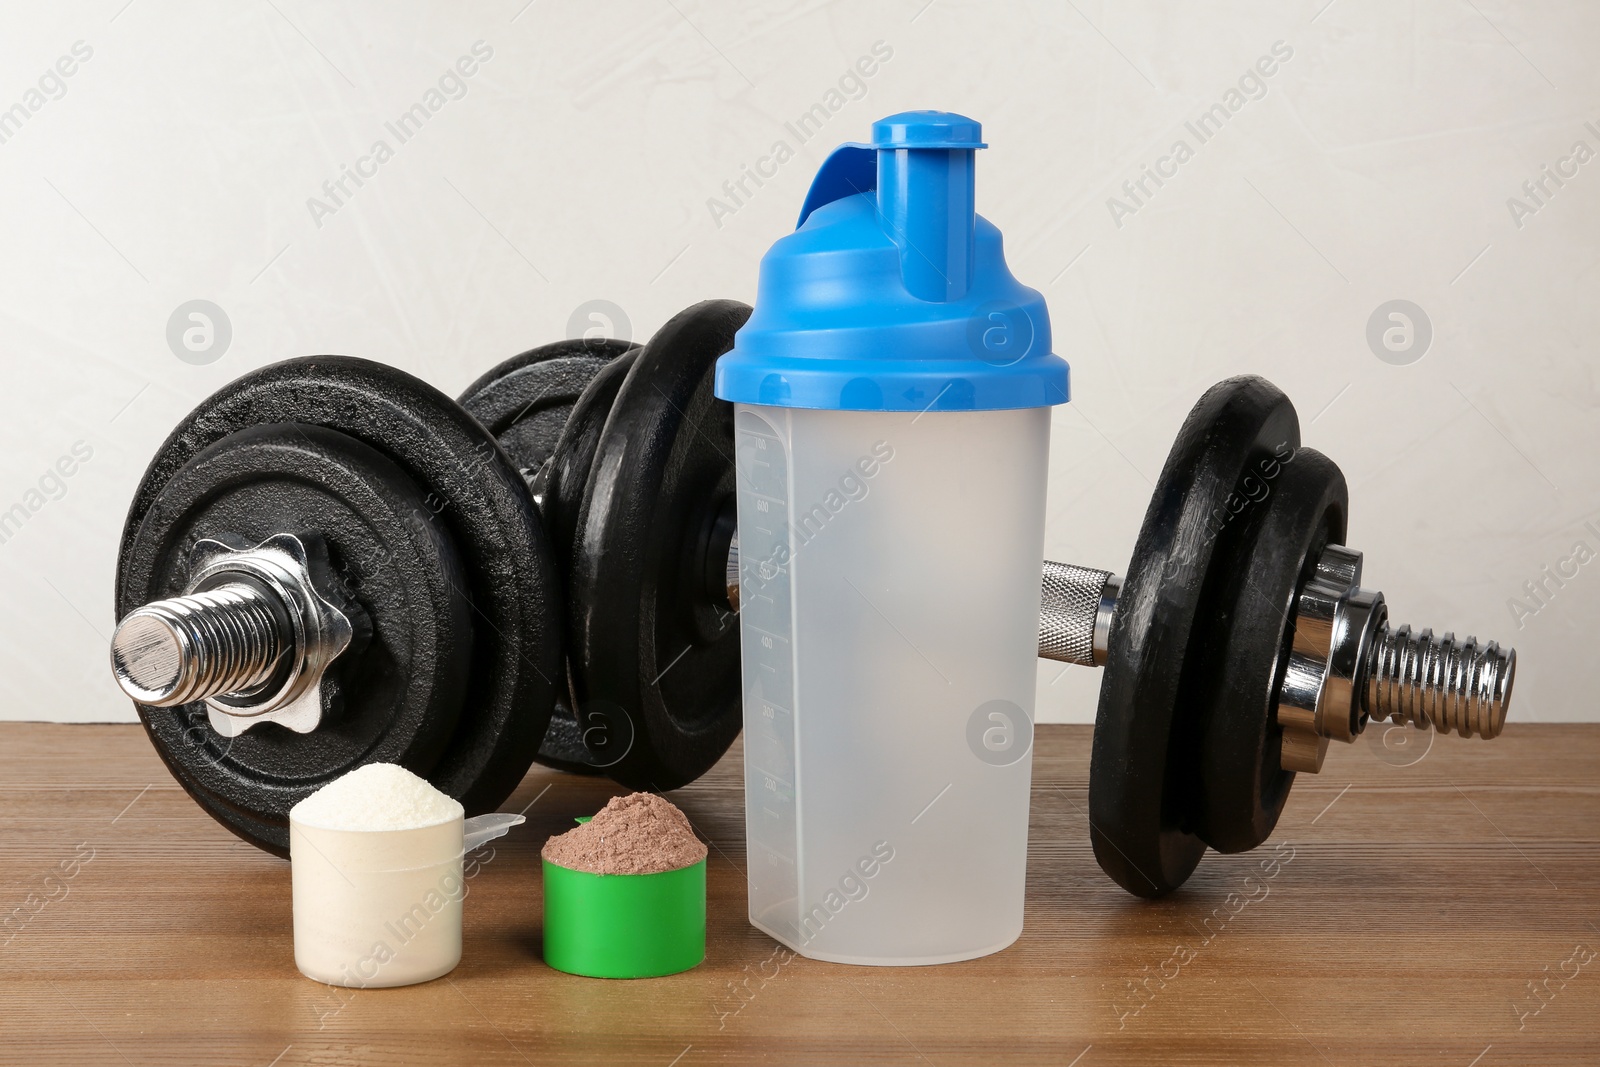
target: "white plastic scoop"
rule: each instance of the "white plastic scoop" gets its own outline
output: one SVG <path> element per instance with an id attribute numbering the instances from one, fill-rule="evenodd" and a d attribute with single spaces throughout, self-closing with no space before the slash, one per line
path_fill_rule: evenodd
<path id="1" fill-rule="evenodd" d="M 316 794 L 290 812 L 290 823 L 295 963 L 305 976 L 332 985 L 360 988 L 394 987 L 428 981 L 450 972 L 460 961 L 462 942 L 462 901 L 466 894 L 462 857 L 525 821 L 522 815 L 495 813 L 463 819 L 460 805 L 404 770 L 373 771 L 390 765 L 368 765 L 326 788 L 341 788 L 347 796 L 329 798 Z M 374 803 L 349 780 L 359 774 L 378 779 L 382 803 Z M 420 802 L 410 807 L 391 793 L 396 787 L 415 791 Z M 403 825 L 408 815 L 416 815 L 419 825 Z M 399 778 L 394 771 L 416 780 L 414 784 Z"/>

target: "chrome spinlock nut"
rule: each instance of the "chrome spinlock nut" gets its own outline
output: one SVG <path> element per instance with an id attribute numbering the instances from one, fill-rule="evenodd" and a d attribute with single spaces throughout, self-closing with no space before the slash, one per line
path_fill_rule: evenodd
<path id="1" fill-rule="evenodd" d="M 1514 674 L 1515 654 L 1492 641 L 1480 647 L 1474 637 L 1458 643 L 1450 632 L 1436 639 L 1430 629 L 1413 636 L 1409 625 L 1390 632 L 1383 593 L 1360 588 L 1362 553 L 1332 544 L 1326 548 L 1297 599 L 1292 650 L 1279 694 L 1277 720 L 1284 730 L 1281 763 L 1286 770 L 1320 772 L 1329 739 L 1352 742 L 1372 718 L 1490 739 L 1501 733 Z"/>
<path id="2" fill-rule="evenodd" d="M 223 737 L 234 737 L 260 723 L 274 722 L 301 734 L 319 726 L 323 711 L 322 679 L 327 666 L 351 644 L 354 630 L 350 616 L 316 589 L 308 545 L 292 534 L 279 533 L 250 549 L 241 549 L 207 538 L 196 543 L 191 558 L 191 578 L 184 595 L 140 606 L 121 620 L 111 640 L 111 662 L 117 683 L 135 702 L 166 708 L 204 699 L 211 727 Z"/>

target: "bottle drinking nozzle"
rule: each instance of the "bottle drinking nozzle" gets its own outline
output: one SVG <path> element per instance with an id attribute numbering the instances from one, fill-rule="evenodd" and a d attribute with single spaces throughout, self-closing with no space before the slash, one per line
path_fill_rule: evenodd
<path id="1" fill-rule="evenodd" d="M 889 120 L 877 123 L 874 133 L 888 138 L 875 144 L 879 208 L 890 232 L 900 247 L 902 276 L 907 290 L 920 300 L 944 302 L 964 297 L 972 281 L 975 225 L 974 188 L 974 151 L 980 148 L 978 123 L 949 123 L 929 137 L 926 123 Z"/>

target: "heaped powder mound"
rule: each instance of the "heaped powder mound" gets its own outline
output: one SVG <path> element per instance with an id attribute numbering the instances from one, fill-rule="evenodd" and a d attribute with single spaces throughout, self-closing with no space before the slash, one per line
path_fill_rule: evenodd
<path id="1" fill-rule="evenodd" d="M 612 798 L 592 820 L 547 841 L 541 853 L 544 859 L 563 868 L 597 874 L 644 874 L 659 873 L 687 867 L 707 858 L 707 847 L 696 837 L 685 815 L 670 802 L 654 794 L 638 793 Z"/>
<path id="2" fill-rule="evenodd" d="M 395 764 L 376 763 L 365 765 L 348 773 L 297 803 L 290 812 L 291 818 L 304 825 L 331 830 L 366 831 L 406 830 L 434 825 L 463 817 L 462 805 L 410 771 Z"/>

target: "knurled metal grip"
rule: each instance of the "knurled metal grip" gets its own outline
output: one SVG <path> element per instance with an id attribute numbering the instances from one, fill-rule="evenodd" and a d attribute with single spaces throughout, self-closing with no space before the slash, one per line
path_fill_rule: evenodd
<path id="1" fill-rule="evenodd" d="M 1038 654 L 1042 658 L 1096 668 L 1105 662 L 1110 623 L 1122 582 L 1121 578 L 1107 571 L 1048 561 L 1042 567 Z"/>
<path id="2" fill-rule="evenodd" d="M 1038 653 L 1040 658 L 1090 667 L 1099 667 L 1105 664 L 1111 620 L 1124 579 L 1108 571 L 1044 560 L 1042 566 Z M 736 532 L 727 551 L 725 574 L 727 600 L 732 610 L 737 611 L 739 604 L 739 544 Z"/>

